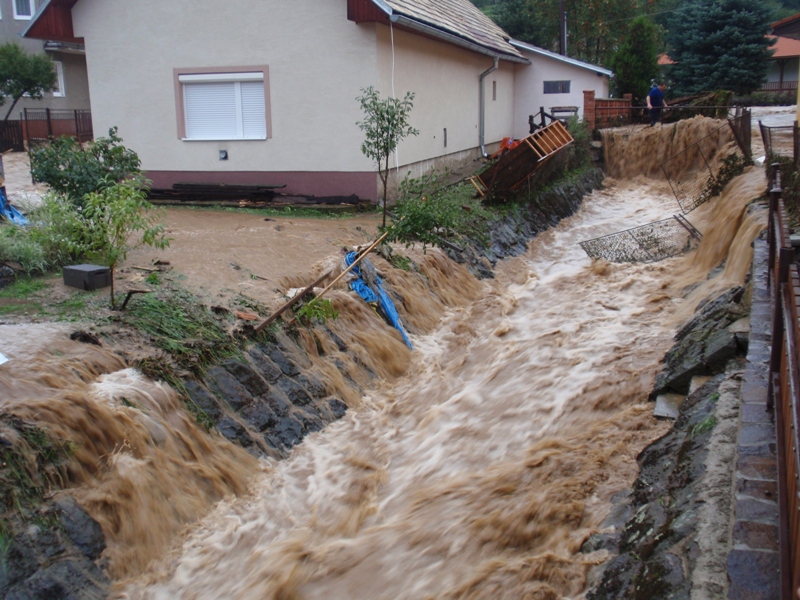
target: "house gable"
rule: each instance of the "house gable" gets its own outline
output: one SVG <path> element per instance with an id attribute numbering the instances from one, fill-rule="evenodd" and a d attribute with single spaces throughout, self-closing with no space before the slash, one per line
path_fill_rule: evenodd
<path id="1" fill-rule="evenodd" d="M 75 36 L 73 26 L 71 9 L 79 0 L 47 0 L 42 4 L 26 30 L 22 33 L 23 37 L 72 43 L 83 44 L 83 39 Z"/>

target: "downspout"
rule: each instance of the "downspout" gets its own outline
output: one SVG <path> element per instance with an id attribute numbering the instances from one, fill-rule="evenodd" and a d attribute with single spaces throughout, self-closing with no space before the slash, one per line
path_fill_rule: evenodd
<path id="1" fill-rule="evenodd" d="M 482 158 L 487 158 L 488 154 L 485 148 L 485 78 L 494 71 L 498 69 L 499 60 L 499 56 L 494 56 L 494 65 L 482 73 L 481 74 L 479 80 L 479 134 L 480 150 Z"/>

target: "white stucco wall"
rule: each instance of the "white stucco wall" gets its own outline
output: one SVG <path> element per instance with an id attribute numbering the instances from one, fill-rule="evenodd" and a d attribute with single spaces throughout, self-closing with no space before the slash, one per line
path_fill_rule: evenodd
<path id="1" fill-rule="evenodd" d="M 513 130 L 515 139 L 529 135 L 528 115 L 537 114 L 542 106 L 548 111 L 555 106 L 577 106 L 579 118 L 583 118 L 583 91 L 594 90 L 597 98 L 606 98 L 609 94 L 609 78 L 605 75 L 598 76 L 594 71 L 564 62 L 558 59 L 523 50 L 522 54 L 532 61 L 530 66 L 516 65 Z M 570 80 L 570 94 L 544 94 L 544 81 L 559 81 Z"/>
<path id="2" fill-rule="evenodd" d="M 400 166 L 431 160 L 436 157 L 453 155 L 479 148 L 479 75 L 494 65 L 492 58 L 451 45 L 399 30 L 394 30 L 394 52 L 392 52 L 392 33 L 387 26 L 378 26 L 378 85 L 383 96 L 392 93 L 392 74 L 394 74 L 394 93 L 402 99 L 407 91 L 415 92 L 414 106 L 411 116 L 411 123 L 420 133 L 403 141 L 397 150 Z M 512 63 L 500 61 L 498 69 L 485 78 L 485 140 L 488 145 L 512 134 L 514 70 Z M 496 100 L 493 100 L 493 82 L 496 82 Z M 444 129 L 447 129 L 447 146 L 444 145 Z"/>
<path id="3" fill-rule="evenodd" d="M 798 81 L 798 58 L 790 58 L 786 63 L 784 67 L 783 78 L 784 81 Z M 777 61 L 771 61 L 770 65 L 768 69 L 767 78 L 768 82 L 780 82 L 780 67 Z"/>
<path id="4" fill-rule="evenodd" d="M 375 25 L 358 25 L 346 19 L 346 0 L 261 0 L 174 0 L 166 3 L 153 0 L 80 0 L 73 10 L 75 33 L 85 39 L 95 133 L 100 136 L 115 124 L 126 144 L 140 154 L 144 170 L 198 171 L 370 171 L 373 165 L 360 154 L 362 134 L 356 125 L 361 116 L 356 98 L 360 89 L 376 83 Z M 272 139 L 255 141 L 183 141 L 178 138 L 173 69 L 269 65 Z M 219 161 L 219 149 L 227 149 L 229 160 Z"/>

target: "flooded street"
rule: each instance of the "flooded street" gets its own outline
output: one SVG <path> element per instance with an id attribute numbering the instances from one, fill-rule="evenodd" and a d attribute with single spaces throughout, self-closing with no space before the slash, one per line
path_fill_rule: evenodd
<path id="1" fill-rule="evenodd" d="M 635 180 L 614 183 L 586 198 L 580 212 L 534 240 L 526 256 L 507 261 L 476 302 L 447 314 L 435 334 L 414 338 L 416 350 L 410 372 L 398 382 L 372 390 L 358 409 L 306 440 L 284 462 L 264 463 L 248 497 L 222 504 L 190 534 L 181 550 L 145 577 L 118 587 L 120 598 L 554 598 L 581 594 L 589 566 L 604 559 L 604 554 L 579 554 L 581 544 L 604 519 L 611 495 L 627 487 L 638 472 L 635 457 L 644 446 L 665 431 L 666 425 L 655 420 L 647 399 L 659 361 L 669 347 L 681 298 L 670 285 L 672 274 L 687 258 L 677 258 L 655 264 L 592 264 L 577 242 L 670 216 L 678 210 L 662 183 Z"/>

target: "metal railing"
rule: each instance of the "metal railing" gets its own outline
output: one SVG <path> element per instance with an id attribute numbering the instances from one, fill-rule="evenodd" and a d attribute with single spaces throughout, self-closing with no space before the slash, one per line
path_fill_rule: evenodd
<path id="1" fill-rule="evenodd" d="M 25 108 L 23 114 L 23 123 L 25 139 L 30 142 L 42 142 L 63 136 L 75 137 L 81 142 L 93 140 L 93 132 L 91 110 L 55 110 L 47 108 L 43 109 L 31 109 Z"/>
<path id="2" fill-rule="evenodd" d="M 780 126 L 766 126 L 759 120 L 759 127 L 764 145 L 765 153 L 768 157 L 785 157 L 794 159 L 795 167 L 797 167 L 800 161 L 800 128 L 796 120 L 792 125 Z"/>
<path id="3" fill-rule="evenodd" d="M 673 217 L 579 243 L 582 248 L 592 259 L 604 259 L 610 262 L 655 262 L 684 253 L 697 247 L 702 237 L 699 231 L 680 214 Z"/>
<path id="4" fill-rule="evenodd" d="M 634 126 L 649 124 L 651 119 L 649 109 L 645 106 L 634 106 L 629 104 L 623 104 L 618 99 L 614 105 L 605 105 L 596 100 L 595 109 L 595 122 L 597 128 L 604 128 Z M 661 123 L 671 123 L 692 118 L 699 115 L 717 119 L 734 118 L 738 107 L 724 106 L 667 106 L 662 110 Z"/>
<path id="5" fill-rule="evenodd" d="M 800 324 L 798 320 L 800 299 L 800 278 L 789 236 L 787 212 L 783 201 L 778 166 L 773 164 L 773 185 L 770 194 L 768 237 L 769 249 L 768 283 L 773 307 L 772 348 L 769 373 L 767 407 L 774 415 L 777 438 L 779 533 L 781 600 L 795 598 L 794 592 L 800 585 L 800 486 L 797 479 L 800 474 L 800 356 Z"/>
<path id="6" fill-rule="evenodd" d="M 781 82 L 779 81 L 777 82 L 767 82 L 763 84 L 759 91 L 780 92 L 797 91 L 798 81 L 785 81 Z"/>

